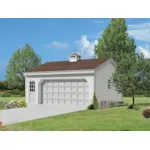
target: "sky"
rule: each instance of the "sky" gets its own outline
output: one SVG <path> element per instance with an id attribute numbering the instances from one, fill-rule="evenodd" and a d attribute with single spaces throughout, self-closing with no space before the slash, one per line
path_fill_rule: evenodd
<path id="1" fill-rule="evenodd" d="M 43 18 L 39 19 L 0 19 L 0 77 L 0 81 L 5 79 L 6 70 L 9 60 L 12 55 L 18 48 L 22 48 L 25 44 L 29 44 L 42 59 L 42 63 L 50 61 L 57 61 L 68 60 L 68 56 L 75 50 L 75 51 L 80 53 L 82 58 L 93 58 L 94 54 L 94 48 L 97 43 L 97 41 L 101 34 L 109 23 L 110 23 L 110 19 L 106 18 L 76 19 L 46 19 Z M 137 18 L 139 19 L 125 19 L 128 26 L 128 32 L 131 37 L 135 39 L 136 47 L 137 45 L 136 52 L 143 53 L 146 58 L 150 58 L 150 19 L 143 19 Z"/>

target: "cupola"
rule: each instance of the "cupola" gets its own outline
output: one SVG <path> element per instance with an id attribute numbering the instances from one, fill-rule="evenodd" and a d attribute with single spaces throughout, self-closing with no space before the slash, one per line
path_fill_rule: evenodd
<path id="1" fill-rule="evenodd" d="M 76 62 L 80 60 L 81 56 L 77 53 L 74 53 L 69 57 L 69 61 L 72 62 Z"/>

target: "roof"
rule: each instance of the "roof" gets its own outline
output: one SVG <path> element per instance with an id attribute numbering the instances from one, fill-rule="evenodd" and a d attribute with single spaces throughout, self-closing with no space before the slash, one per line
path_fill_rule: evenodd
<path id="1" fill-rule="evenodd" d="M 39 66 L 34 68 L 35 69 L 31 69 L 27 72 L 37 72 L 50 71 L 54 71 L 69 70 L 77 70 L 90 69 L 94 69 L 98 67 L 100 65 L 107 61 L 108 59 L 101 58 L 99 59 L 83 59 L 76 62 L 63 61 L 55 62 L 48 62 L 43 64 Z"/>

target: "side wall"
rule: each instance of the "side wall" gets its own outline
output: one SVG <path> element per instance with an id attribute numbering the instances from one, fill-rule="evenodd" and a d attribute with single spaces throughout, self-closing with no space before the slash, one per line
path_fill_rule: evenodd
<path id="1" fill-rule="evenodd" d="M 111 86 L 111 89 L 108 89 L 108 80 L 111 79 L 112 75 L 115 71 L 115 66 L 112 62 L 111 60 L 109 61 L 108 61 L 102 65 L 97 68 L 96 67 L 95 74 L 95 92 L 98 99 L 100 101 L 106 100 L 107 101 L 122 101 L 122 94 L 117 92 L 115 88 Z"/>

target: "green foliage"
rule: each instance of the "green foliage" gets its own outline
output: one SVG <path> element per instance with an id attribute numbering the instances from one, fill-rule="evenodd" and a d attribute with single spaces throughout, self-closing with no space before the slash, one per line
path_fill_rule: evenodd
<path id="1" fill-rule="evenodd" d="M 2 93 L 0 95 L 2 97 L 11 97 L 11 96 L 10 92 L 6 91 Z"/>
<path id="2" fill-rule="evenodd" d="M 26 107 L 27 105 L 25 101 L 26 100 L 21 100 L 17 101 L 15 100 L 10 101 L 12 102 L 6 103 L 5 108 L 8 109 L 17 108 Z"/>
<path id="3" fill-rule="evenodd" d="M 148 67 L 148 65 L 147 61 L 144 57 L 143 54 L 125 53 L 127 54 L 124 54 L 121 60 L 117 62 L 116 72 L 113 75 L 113 81 L 114 85 L 118 91 L 119 92 L 126 92 L 130 93 L 133 99 L 133 105 L 134 103 L 134 97 L 136 93 L 136 91 L 138 91 L 142 89 L 146 89 L 145 86 L 146 83 L 145 82 L 147 79 L 146 73 L 147 71 L 146 67 Z"/>
<path id="4" fill-rule="evenodd" d="M 118 18 L 116 19 L 111 19 L 110 23 L 106 28 L 103 33 L 102 32 L 101 38 L 99 38 L 97 46 L 95 46 L 95 53 L 98 58 L 102 58 L 100 57 L 106 58 L 110 58 L 110 57 L 117 61 L 121 59 L 120 55 L 121 53 L 130 52 L 134 52 L 136 47 L 133 39 L 129 38 L 127 31 L 127 26 L 125 21 L 126 20 L 122 18 Z"/>
<path id="5" fill-rule="evenodd" d="M 128 109 L 132 109 L 134 105 L 132 104 L 131 103 L 128 107 Z"/>
<path id="6" fill-rule="evenodd" d="M 25 79 L 23 75 L 23 73 L 28 71 L 30 69 L 40 65 L 41 63 L 41 59 L 27 43 L 21 50 L 19 49 L 15 52 L 14 53 L 12 57 L 10 58 L 6 73 L 6 76 L 8 83 L 9 88 L 13 89 L 17 88 L 18 89 L 24 89 L 25 85 Z"/>
<path id="7" fill-rule="evenodd" d="M 25 91 L 21 91 L 17 89 L 13 89 L 15 90 L 9 90 L 1 91 L 0 93 L 0 97 L 4 97 L 17 96 L 15 97 L 19 96 L 24 97 L 25 95 Z"/>
<path id="8" fill-rule="evenodd" d="M 110 108 L 115 107 L 127 106 L 128 104 L 121 102 L 110 102 L 109 105 Z"/>
<path id="9" fill-rule="evenodd" d="M 20 96 L 24 97 L 25 95 L 25 91 L 20 91 Z"/>
<path id="10" fill-rule="evenodd" d="M 99 103 L 97 99 L 96 94 L 94 92 L 93 101 L 94 109 L 98 109 L 99 107 Z"/>
<path id="11" fill-rule="evenodd" d="M 6 109 L 19 108 L 20 106 L 18 102 L 19 101 L 14 100 L 10 102 L 5 105 L 5 107 Z"/>
<path id="12" fill-rule="evenodd" d="M 128 106 L 128 110 L 129 109 L 139 110 L 141 108 L 139 106 L 131 104 L 131 105 Z"/>
<path id="13" fill-rule="evenodd" d="M 91 103 L 88 107 L 88 109 L 94 109 L 94 105 L 92 104 Z"/>
<path id="14" fill-rule="evenodd" d="M 92 105 L 91 103 L 88 107 L 88 109 L 98 109 L 99 107 L 99 103 L 97 99 L 95 92 L 93 96 L 93 100 Z"/>
<path id="15" fill-rule="evenodd" d="M 0 82 L 0 90 L 5 90 L 5 86 L 3 82 Z"/>
<path id="16" fill-rule="evenodd" d="M 27 105 L 25 100 L 19 100 L 18 103 L 19 103 L 19 107 L 26 107 Z"/>
<path id="17" fill-rule="evenodd" d="M 8 90 L 8 84 L 7 80 L 0 82 L 0 90 L 3 91 L 4 90 Z"/>
<path id="18" fill-rule="evenodd" d="M 139 106 L 135 105 L 133 107 L 134 110 L 139 110 L 141 108 Z"/>
<path id="19" fill-rule="evenodd" d="M 11 89 L 10 94 L 16 96 L 20 96 L 20 93 L 21 91 L 17 89 L 13 89 L 15 90 L 12 90 Z"/>

